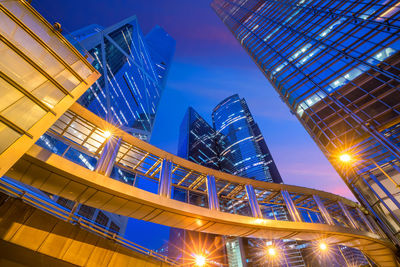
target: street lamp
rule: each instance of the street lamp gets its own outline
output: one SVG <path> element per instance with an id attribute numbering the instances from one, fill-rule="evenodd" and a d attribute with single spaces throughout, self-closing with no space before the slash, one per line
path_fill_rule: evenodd
<path id="1" fill-rule="evenodd" d="M 107 131 L 104 131 L 104 136 L 106 139 L 110 137 L 112 134 L 109 130 L 105 130 Z"/>
<path id="2" fill-rule="evenodd" d="M 277 253 L 275 248 L 274 247 L 270 247 L 269 249 L 268 247 L 268 255 L 272 257 L 275 257 Z"/>
<path id="3" fill-rule="evenodd" d="M 327 244 L 323 242 L 320 242 L 319 245 L 319 249 L 322 251 L 326 251 L 328 248 Z"/>
<path id="4" fill-rule="evenodd" d="M 195 255 L 195 265 L 200 267 L 205 266 L 206 262 L 206 258 L 202 255 Z"/>
<path id="5" fill-rule="evenodd" d="M 346 153 L 344 153 L 339 156 L 339 160 L 344 163 L 346 163 L 350 162 L 353 158 L 350 154 Z"/>

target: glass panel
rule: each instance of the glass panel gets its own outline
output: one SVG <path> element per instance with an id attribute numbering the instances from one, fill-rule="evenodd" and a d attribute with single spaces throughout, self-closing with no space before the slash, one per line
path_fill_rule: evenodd
<path id="1" fill-rule="evenodd" d="M 19 99 L 23 97 L 23 94 L 6 82 L 2 79 L 0 79 L 0 93 L 1 97 L 0 106 L 0 111 L 4 110 L 6 108 L 12 103 L 16 102 Z"/>
<path id="2" fill-rule="evenodd" d="M 26 130 L 30 129 L 34 124 L 46 114 L 44 110 L 29 99 L 27 97 L 23 97 L 5 110 L 1 112 L 1 116 L 2 115 L 23 129 Z"/>
<path id="3" fill-rule="evenodd" d="M 66 95 L 57 88 L 49 81 L 47 81 L 41 85 L 36 89 L 32 92 L 32 94 L 42 101 L 42 102 L 50 108 L 52 108 Z"/>
<path id="4" fill-rule="evenodd" d="M 4 44 L 5 43 L 0 42 L 0 59 L 1 57 L 0 66 L 0 70 L 21 86 L 27 91 L 31 91 L 46 81 L 46 78 L 42 75 L 13 51 Z"/>
<path id="5" fill-rule="evenodd" d="M 18 139 L 21 135 L 5 125 L 6 124 L 0 123 L 0 153 L 2 153 L 12 144 Z"/>

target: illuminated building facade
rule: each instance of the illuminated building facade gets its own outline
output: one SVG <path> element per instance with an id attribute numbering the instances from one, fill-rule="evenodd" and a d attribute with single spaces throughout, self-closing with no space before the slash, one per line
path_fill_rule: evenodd
<path id="1" fill-rule="evenodd" d="M 236 94 L 227 98 L 217 105 L 213 110 L 212 117 L 214 128 L 217 134 L 217 141 L 219 149 L 219 161 L 221 165 L 221 170 L 239 176 L 250 178 L 257 180 L 279 183 L 282 183 L 282 179 L 274 162 L 264 139 L 248 108 L 246 101 Z"/>
<path id="2" fill-rule="evenodd" d="M 318 1 L 310 0 L 288 1 L 258 0 L 214 0 L 211 5 L 221 19 L 255 62 L 293 113 L 303 125 L 336 169 L 350 189 L 358 199 L 376 219 L 380 226 L 394 243 L 399 244 L 400 222 L 400 150 L 399 146 L 400 64 L 399 53 L 400 45 L 399 24 L 400 6 L 397 1 Z M 340 156 L 347 152 L 351 156 L 347 163 L 340 161 Z"/>
<path id="3" fill-rule="evenodd" d="M 87 51 L 94 59 L 92 65 L 103 75 L 79 98 L 78 103 L 87 108 L 94 113 L 128 132 L 134 136 L 146 141 L 150 139 L 157 108 L 165 83 L 175 47 L 175 42 L 161 27 L 156 26 L 144 37 L 139 27 L 135 15 L 118 23 L 106 28 L 93 24 L 76 31 L 66 37 L 83 53 Z M 53 197 L 57 203 L 71 209 L 75 209 L 76 213 L 89 219 L 100 225 L 120 234 L 124 233 L 128 218 L 83 205 L 74 208 L 74 202 L 61 197 Z M 100 157 L 91 157 L 73 148 L 68 148 L 54 136 L 48 133 L 40 137 L 37 144 L 56 153 L 60 151 L 66 151 L 65 156 L 71 160 L 92 170 L 99 170 Z M 129 184 L 134 184 L 134 176 L 127 174 L 118 168 L 113 168 L 109 174 L 113 178 Z M 97 154 L 101 152 L 93 150 L 93 153 Z M 71 140 L 79 143 L 80 140 Z M 78 128 L 83 131 L 83 127 Z"/>
<path id="4" fill-rule="evenodd" d="M 175 47 L 175 41 L 161 27 L 156 26 L 144 37 L 134 15 L 118 23 L 106 28 L 96 25 L 90 25 L 72 33 L 68 37 L 72 43 L 84 50 L 88 51 L 94 58 L 93 66 L 103 75 L 77 102 L 96 114 L 121 127 L 128 132 L 143 140 L 149 142 L 158 105 L 165 83 Z"/>
<path id="5" fill-rule="evenodd" d="M 198 164 L 236 175 L 262 181 L 282 183 L 282 179 L 275 164 L 261 132 L 250 111 L 244 98 L 241 98 L 236 94 L 221 101 L 213 110 L 212 114 L 213 128 L 193 108 L 189 107 L 181 124 L 178 152 L 178 156 L 188 159 Z M 258 266 L 260 257 L 254 256 L 254 251 L 264 244 L 248 239 L 225 237 L 225 248 L 221 249 L 218 260 L 226 260 L 231 267 L 250 266 Z M 214 239 L 218 237 L 175 229 L 171 229 L 170 242 L 177 247 L 182 247 L 190 241 L 201 235 L 203 240 Z M 300 251 L 296 249 L 296 241 L 287 240 L 280 245 L 284 248 L 285 260 L 293 266 L 305 266 Z M 252 214 L 247 204 L 233 205 L 232 201 L 219 202 L 221 210 L 232 213 L 242 212 Z M 266 217 L 274 217 L 280 220 L 289 220 L 287 213 L 282 207 L 276 205 L 271 209 L 262 209 Z M 202 195 L 181 193 L 178 189 L 174 188 L 174 198 L 193 203 L 205 203 L 201 199 Z M 170 257 L 177 258 L 180 250 L 171 250 Z"/>

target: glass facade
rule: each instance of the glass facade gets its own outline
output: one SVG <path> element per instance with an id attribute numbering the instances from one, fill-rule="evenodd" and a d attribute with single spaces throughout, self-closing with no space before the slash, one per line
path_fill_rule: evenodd
<path id="1" fill-rule="evenodd" d="M 250 111 L 245 100 L 236 94 L 222 100 L 214 109 L 212 113 L 213 128 L 190 106 L 187 111 L 181 125 L 178 152 L 178 156 L 188 159 L 198 164 L 240 176 L 268 182 L 282 183 L 282 179 L 274 162 L 261 132 Z M 256 266 L 260 263 L 253 252 L 259 250 L 260 244 L 250 239 L 234 238 L 225 237 L 224 257 L 219 256 L 220 259 L 224 258 L 231 267 L 252 265 Z M 300 251 L 296 249 L 296 241 L 286 240 L 282 245 L 285 255 L 285 261 L 294 266 L 305 266 Z M 181 248 L 186 244 L 179 239 L 185 240 L 199 234 L 177 229 L 171 229 L 170 242 Z M 227 212 L 235 213 L 239 211 L 244 214 L 251 215 L 249 207 L 245 204 L 236 205 L 230 200 L 220 202 L 220 209 Z M 279 220 L 289 220 L 286 210 L 277 204 L 273 208 L 269 206 L 261 209 L 266 217 L 279 218 Z M 180 196 L 182 201 L 194 202 L 197 196 L 192 193 L 189 197 L 174 187 L 174 196 L 176 200 Z M 171 250 L 171 257 L 177 258 L 179 251 Z M 204 238 L 216 238 L 209 235 L 203 234 Z"/>
<path id="2" fill-rule="evenodd" d="M 161 27 L 156 26 L 145 38 L 142 34 L 135 17 L 131 17 L 107 28 L 97 25 L 90 25 L 74 32 L 66 37 L 82 52 L 88 51 L 94 59 L 92 65 L 103 75 L 79 98 L 78 103 L 87 108 L 97 115 L 137 137 L 149 142 L 158 105 L 175 48 L 175 42 Z M 57 139 L 57 136 L 50 131 L 41 137 L 37 144 L 57 154 L 64 150 L 63 155 L 74 162 L 92 170 L 99 171 L 99 164 L 102 153 L 106 150 L 101 144 L 102 151 L 94 147 L 98 145 L 91 140 L 87 140 L 88 149 L 93 152 L 93 156 L 89 156 L 72 147 L 68 147 Z M 77 213 L 112 231 L 124 234 L 128 218 L 89 207 L 85 205 L 79 205 L 76 209 Z M 114 167 L 108 176 L 126 183 L 133 184 L 136 177 L 118 168 Z M 72 125 L 76 127 L 76 132 L 88 132 L 79 121 L 71 121 Z M 55 197 L 56 201 L 67 206 L 74 206 L 75 202 L 59 197 Z M 63 122 L 66 117 L 65 113 L 56 125 Z M 107 138 L 100 138 L 106 148 Z M 71 138 L 73 142 L 79 143 L 83 141 Z M 118 151 L 122 153 L 127 149 L 122 147 Z"/>
<path id="3" fill-rule="evenodd" d="M 221 19 L 259 67 L 294 114 L 307 130 L 357 198 L 373 215 L 394 243 L 399 244 L 400 230 L 400 149 L 399 145 L 400 65 L 399 55 L 400 43 L 400 4 L 396 1 L 321 1 L 309 0 L 287 1 L 259 0 L 214 0 L 211 5 Z M 343 153 L 349 153 L 351 160 L 346 163 L 339 159 Z"/>
<path id="4" fill-rule="evenodd" d="M 235 175 L 262 181 L 282 183 L 282 179 L 274 162 L 263 137 L 248 108 L 246 101 L 236 94 L 227 98 L 215 107 L 212 114 L 213 125 L 217 134 L 217 141 L 219 149 L 219 161 L 221 166 L 221 170 Z"/>
<path id="5" fill-rule="evenodd" d="M 0 92 L 1 96 L 0 107 L 0 157 L 2 164 L 0 171 L 0 177 L 10 168 L 59 117 L 62 113 L 66 111 L 99 76 L 98 72 L 88 63 L 89 55 L 86 59 L 35 11 L 27 2 L 11 1 L 1 1 L 0 20 Z"/>
<path id="6" fill-rule="evenodd" d="M 182 157 L 201 165 L 211 168 L 219 170 L 218 159 L 218 153 L 215 138 L 216 131 L 191 107 L 189 107 L 182 122 L 180 129 L 179 145 L 178 150 L 178 156 Z"/>
<path id="7" fill-rule="evenodd" d="M 105 29 L 98 25 L 90 25 L 72 33 L 68 37 L 71 41 L 89 52 L 94 58 L 93 66 L 103 75 L 77 102 L 93 112 L 142 140 L 149 141 L 159 101 L 163 90 L 175 47 L 175 41 L 161 27 L 157 26 L 145 36 L 141 33 L 135 15 Z"/>

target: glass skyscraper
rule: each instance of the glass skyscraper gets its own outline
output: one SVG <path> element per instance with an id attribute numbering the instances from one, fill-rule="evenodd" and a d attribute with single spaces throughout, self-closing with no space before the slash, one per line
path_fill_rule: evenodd
<path id="1" fill-rule="evenodd" d="M 219 161 L 221 166 L 221 170 L 235 175 L 268 182 L 282 183 L 282 179 L 274 162 L 264 139 L 248 108 L 246 101 L 235 94 L 225 99 L 214 108 L 212 115 L 213 125 L 216 132 L 217 143 L 219 148 Z"/>
<path id="2" fill-rule="evenodd" d="M 400 5 L 398 1 L 322 1 L 308 0 L 286 1 L 262 0 L 214 0 L 211 5 L 221 19 L 263 72 L 278 93 L 334 166 L 345 182 L 357 198 L 376 219 L 382 228 L 395 244 L 400 244 L 400 148 L 399 144 L 400 66 L 399 50 L 400 46 Z"/>
<path id="3" fill-rule="evenodd" d="M 178 151 L 178 155 L 196 163 L 232 174 L 262 181 L 282 183 L 282 179 L 275 164 L 260 130 L 251 113 L 244 99 L 235 94 L 225 99 L 214 108 L 212 114 L 213 128 L 192 107 L 188 108 L 181 125 Z M 225 237 L 225 248 L 220 248 L 217 258 L 221 261 L 226 259 L 230 267 L 251 266 L 258 266 L 264 264 L 259 262 L 260 257 L 254 253 L 262 244 L 256 240 L 229 237 Z M 216 236 L 185 231 L 177 229 L 171 229 L 171 243 L 178 247 L 184 246 L 188 241 L 198 238 L 208 240 L 216 238 Z M 280 244 L 285 250 L 285 261 L 292 266 L 305 266 L 301 253 L 296 247 L 296 241 L 286 240 Z M 228 201 L 220 205 L 224 211 L 233 213 L 237 210 L 247 209 L 246 205 L 234 205 Z M 288 215 L 283 208 L 276 206 L 269 216 L 277 217 L 281 220 L 288 220 Z M 195 202 L 198 196 L 192 194 L 189 196 L 181 194 L 175 187 L 173 195 L 175 199 L 182 197 L 181 201 Z M 170 256 L 176 258 L 179 251 L 172 249 Z M 283 258 L 281 262 L 276 262 L 277 266 L 283 262 Z M 269 212 L 264 208 L 262 212 Z"/>
<path id="4" fill-rule="evenodd" d="M 78 102 L 97 115 L 139 138 L 146 141 L 150 139 L 158 105 L 165 83 L 175 47 L 175 41 L 161 27 L 156 26 L 144 37 L 139 27 L 136 17 L 132 16 L 118 23 L 106 28 L 95 24 L 87 26 L 72 33 L 66 37 L 82 52 L 88 51 L 94 59 L 92 65 L 103 75 L 81 97 Z M 54 195 L 53 199 L 59 204 L 74 210 L 78 214 L 87 218 L 117 233 L 124 234 L 128 218 L 103 211 L 82 204 L 76 207 L 72 201 Z M 65 157 L 94 171 L 100 160 L 100 151 L 93 151 L 94 156 L 90 157 L 71 147 L 66 150 Z M 57 134 L 48 132 L 39 139 L 37 144 L 56 153 L 65 150 L 65 145 L 57 141 Z M 132 185 L 134 177 L 127 175 L 119 169 L 115 168 L 109 175 L 113 178 Z M 78 143 L 82 140 L 70 140 Z"/>
<path id="5" fill-rule="evenodd" d="M 220 170 L 217 146 L 215 138 L 217 132 L 191 107 L 189 107 L 181 124 L 180 131 L 178 152 L 178 156 L 182 157 L 201 165 L 211 168 Z"/>
<path id="6" fill-rule="evenodd" d="M 72 43 L 89 52 L 94 58 L 93 66 L 103 75 L 77 102 L 98 115 L 102 117 L 142 140 L 149 141 L 158 105 L 164 86 L 175 48 L 175 41 L 161 27 L 156 26 L 144 37 L 134 15 L 118 23 L 106 28 L 96 25 L 90 25 L 72 33 L 68 37 Z"/>

